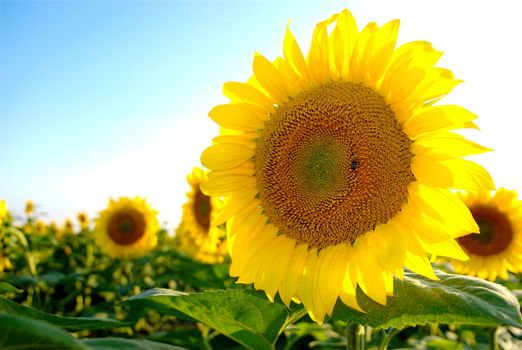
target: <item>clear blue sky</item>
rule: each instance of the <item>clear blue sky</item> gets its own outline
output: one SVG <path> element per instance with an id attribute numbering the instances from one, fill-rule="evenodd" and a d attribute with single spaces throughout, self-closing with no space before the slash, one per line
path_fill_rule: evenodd
<path id="1" fill-rule="evenodd" d="M 127 1 L 123 0 L 61 1 L 1 0 L 0 7 L 0 194 L 14 213 L 22 214 L 24 202 L 31 197 L 47 218 L 61 220 L 84 209 L 92 215 L 104 208 L 109 196 L 138 195 L 145 196 L 172 228 L 177 224 L 187 188 L 185 177 L 193 166 L 199 164 L 199 155 L 218 131 L 206 115 L 214 105 L 225 102 L 220 85 L 229 80 L 244 81 L 250 76 L 253 53 L 257 50 L 271 59 L 280 54 L 285 27 L 288 19 L 305 52 L 314 24 L 347 7 L 353 12 L 361 26 L 374 19 L 381 25 L 394 18 L 402 19 L 400 41 L 426 39 L 445 52 L 441 65 L 451 69 L 466 81 L 447 102 L 459 103 L 479 114 L 483 134 L 473 138 L 497 150 L 500 155 L 483 157 L 485 163 L 490 164 L 498 184 L 519 189 L 522 176 L 521 165 L 510 160 L 522 143 L 514 125 L 522 116 L 519 106 L 522 57 L 517 47 L 522 33 L 514 1 L 451 1 L 336 1 L 332 0 L 300 1 L 231 1 Z"/>

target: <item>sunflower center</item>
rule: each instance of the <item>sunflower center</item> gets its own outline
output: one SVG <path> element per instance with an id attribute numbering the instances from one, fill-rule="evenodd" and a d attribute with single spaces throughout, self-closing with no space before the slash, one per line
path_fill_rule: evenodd
<path id="1" fill-rule="evenodd" d="M 138 241 L 145 233 L 146 229 L 146 223 L 143 214 L 135 209 L 128 208 L 120 211 L 111 216 L 108 222 L 108 234 L 115 243 L 122 245 L 131 245 Z"/>
<path id="2" fill-rule="evenodd" d="M 476 233 L 457 238 L 459 242 L 469 253 L 481 256 L 491 256 L 503 252 L 511 243 L 513 236 L 513 229 L 511 223 L 504 213 L 493 207 L 485 206 L 471 207 L 471 212 L 480 229 L 480 233 Z"/>
<path id="3" fill-rule="evenodd" d="M 195 215 L 196 220 L 199 225 L 203 230 L 208 231 L 210 227 L 210 218 L 211 208 L 210 197 L 202 193 L 201 190 L 197 189 L 194 198 L 194 207 L 193 207 Z"/>
<path id="4" fill-rule="evenodd" d="M 345 242 L 354 242 L 356 238 L 388 221 L 398 213 L 407 199 L 407 186 L 415 180 L 410 166 L 412 155 L 409 149 L 412 142 L 403 131 L 392 110 L 386 103 L 383 97 L 370 88 L 352 82 L 330 82 L 297 95 L 270 117 L 260 135 L 256 148 L 255 166 L 257 184 L 263 208 L 270 221 L 289 237 L 313 247 L 321 248 Z"/>

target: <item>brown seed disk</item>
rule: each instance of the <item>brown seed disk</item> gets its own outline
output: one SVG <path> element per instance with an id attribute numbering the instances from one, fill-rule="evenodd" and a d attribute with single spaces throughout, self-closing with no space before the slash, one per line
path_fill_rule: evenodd
<path id="1" fill-rule="evenodd" d="M 210 197 L 202 193 L 198 187 L 194 196 L 193 210 L 195 215 L 196 220 L 199 225 L 203 230 L 208 231 L 210 227 L 210 218 L 211 208 Z"/>
<path id="2" fill-rule="evenodd" d="M 114 242 L 121 245 L 131 245 L 138 241 L 146 232 L 146 224 L 144 215 L 140 212 L 133 208 L 125 208 L 113 214 L 108 221 L 108 233 Z"/>
<path id="3" fill-rule="evenodd" d="M 410 166 L 412 158 L 410 147 L 412 141 L 408 138 L 383 97 L 370 88 L 352 82 L 331 82 L 302 93 L 278 109 L 277 113 L 270 117 L 260 135 L 256 148 L 256 177 L 261 202 L 266 215 L 282 232 L 301 243 L 320 248 L 345 242 L 354 242 L 356 238 L 373 229 L 379 224 L 387 222 L 398 213 L 407 199 L 407 186 L 415 180 Z"/>
<path id="4" fill-rule="evenodd" d="M 508 248 L 513 238 L 513 229 L 510 221 L 505 214 L 494 207 L 488 206 L 479 206 L 470 208 L 472 214 L 480 228 L 480 233 L 476 233 L 464 236 L 458 238 L 458 241 L 469 253 L 485 257 L 497 254 Z"/>

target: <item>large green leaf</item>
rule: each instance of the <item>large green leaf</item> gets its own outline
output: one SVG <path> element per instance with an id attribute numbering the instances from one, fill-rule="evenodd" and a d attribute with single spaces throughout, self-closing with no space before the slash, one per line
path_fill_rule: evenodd
<path id="1" fill-rule="evenodd" d="M 112 350 L 110 349 L 118 350 L 122 349 L 129 350 L 185 350 L 185 348 L 180 347 L 162 343 L 145 340 L 137 339 L 127 339 L 121 338 L 108 337 L 104 338 L 86 339 L 81 342 L 86 345 L 93 350 Z"/>
<path id="2" fill-rule="evenodd" d="M 121 349 L 136 350 L 185 350 L 185 348 L 175 346 L 146 340 L 136 339 L 129 339 L 106 337 L 108 338 L 97 338 L 78 340 L 62 329 L 44 322 L 20 316 L 7 314 L 0 312 L 0 349 L 5 350 L 38 350 L 43 349 L 47 350 L 51 349 L 66 350 L 117 350 Z"/>
<path id="3" fill-rule="evenodd" d="M 0 312 L 0 349 L 5 350 L 21 350 L 56 349 L 79 350 L 90 349 L 84 345 L 61 328 L 55 327 L 44 322 L 39 321 L 20 316 L 7 314 Z"/>
<path id="4" fill-rule="evenodd" d="M 171 290 L 157 288 L 139 294 L 128 299 L 124 304 L 133 304 L 143 307 L 150 307 L 163 314 L 170 315 L 177 315 L 181 312 L 215 329 L 246 347 L 250 349 L 273 349 L 276 340 L 286 325 L 303 315 L 303 310 L 301 306 L 295 306 L 290 310 L 280 303 L 271 303 L 266 297 L 264 293 L 252 290 L 238 289 L 211 291 L 189 294 Z"/>
<path id="5" fill-rule="evenodd" d="M 93 318 L 85 317 L 64 317 L 46 313 L 39 310 L 18 304 L 8 299 L 0 297 L 0 311 L 10 314 L 23 316 L 38 320 L 45 321 L 54 325 L 73 330 L 87 330 L 111 328 L 120 327 L 129 325 L 129 323 L 119 321 L 112 319 Z"/>
<path id="6" fill-rule="evenodd" d="M 388 298 L 386 307 L 371 300 L 359 289 L 357 295 L 358 304 L 367 312 L 361 313 L 350 308 L 339 301 L 334 309 L 333 318 L 338 320 L 354 322 L 375 327 L 390 327 L 401 328 L 414 325 L 430 323 L 445 323 L 483 325 L 496 325 L 501 324 L 522 327 L 518 301 L 510 291 L 500 285 L 472 277 L 444 273 L 440 271 L 435 271 L 440 281 L 433 281 L 413 273 L 406 273 L 403 281 L 396 279 L 394 285 L 394 296 Z"/>

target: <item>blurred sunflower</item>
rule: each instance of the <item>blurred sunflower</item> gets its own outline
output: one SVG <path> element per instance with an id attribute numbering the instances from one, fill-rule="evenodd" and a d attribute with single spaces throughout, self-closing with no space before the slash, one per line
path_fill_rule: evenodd
<path id="1" fill-rule="evenodd" d="M 95 220 L 94 235 L 97 244 L 104 252 L 112 257 L 124 259 L 134 257 L 138 257 L 147 253 L 157 245 L 157 233 L 160 228 L 157 217 L 157 212 L 150 207 L 144 199 L 137 197 L 133 198 L 125 197 L 121 197 L 117 200 L 110 199 L 108 207 L 104 210 L 100 212 L 99 217 Z"/>
<path id="2" fill-rule="evenodd" d="M 469 257 L 469 261 L 451 261 L 457 273 L 475 276 L 493 281 L 498 277 L 508 279 L 508 271 L 515 273 L 522 272 L 522 201 L 518 199 L 516 191 L 501 188 L 496 191 L 488 191 L 468 192 L 461 194 L 464 201 L 470 210 L 479 227 L 478 232 L 460 237 L 457 240 Z"/>
<path id="3" fill-rule="evenodd" d="M 70 218 L 66 218 L 64 222 L 64 224 L 62 228 L 62 234 L 73 234 L 74 232 L 74 226 L 72 221 Z"/>
<path id="4" fill-rule="evenodd" d="M 5 219 L 7 218 L 8 214 L 7 206 L 5 200 L 1 199 L 3 200 L 0 200 L 0 228 L 2 227 Z"/>
<path id="5" fill-rule="evenodd" d="M 338 298 L 350 307 L 361 310 L 355 298 L 356 286 L 379 304 L 386 304 L 387 295 L 393 295 L 393 276 L 403 277 L 404 266 L 422 275 L 436 279 L 427 256 L 439 255 L 462 259 L 467 258 L 454 238 L 478 229 L 467 207 L 450 189 L 493 188 L 489 174 L 481 166 L 460 157 L 485 152 L 486 148 L 469 141 L 451 130 L 476 127 L 474 114 L 457 105 L 433 105 L 459 83 L 448 69 L 434 67 L 442 54 L 424 41 L 410 42 L 396 48 L 399 20 L 394 20 L 381 27 L 372 22 L 359 31 L 351 14 L 346 10 L 316 25 L 306 59 L 289 28 L 284 38 L 283 55 L 272 62 L 257 53 L 253 60 L 253 75 L 247 83 L 231 82 L 224 84 L 224 92 L 231 101 L 213 108 L 208 116 L 222 127 L 221 133 L 202 154 L 201 163 L 211 170 L 201 189 L 209 196 L 226 196 L 225 207 L 211 224 L 227 223 L 228 246 L 232 261 L 230 272 L 241 283 L 252 283 L 272 300 L 277 292 L 286 305 L 293 299 L 301 300 L 314 321 L 322 322 L 326 314 L 331 315 Z"/>
<path id="6" fill-rule="evenodd" d="M 195 242 L 195 238 L 183 223 L 181 223 L 176 230 L 176 240 L 178 249 L 196 260 L 208 264 L 222 263 L 227 255 L 227 245 L 226 240 L 222 239 L 211 249 L 205 248 Z"/>
<path id="7" fill-rule="evenodd" d="M 77 219 L 80 225 L 80 227 L 83 231 L 84 230 L 88 229 L 89 225 L 89 221 L 88 216 L 85 212 L 79 212 L 77 215 Z"/>
<path id="8" fill-rule="evenodd" d="M 225 233 L 222 226 L 215 226 L 211 225 L 211 221 L 215 218 L 218 211 L 222 204 L 220 199 L 216 197 L 210 197 L 201 192 L 200 185 L 208 178 L 204 170 L 194 166 L 192 173 L 187 176 L 187 180 L 191 188 L 186 195 L 188 199 L 183 206 L 183 215 L 181 223 L 176 232 L 178 239 L 179 249 L 183 251 L 198 260 L 208 263 L 222 262 L 226 254 L 226 244 L 222 244 L 224 240 Z"/>
<path id="9" fill-rule="evenodd" d="M 31 200 L 27 200 L 25 206 L 25 212 L 26 216 L 30 216 L 34 214 L 35 206 L 34 207 L 34 202 Z"/>
<path id="10" fill-rule="evenodd" d="M 40 219 L 37 219 L 35 225 L 35 232 L 38 234 L 43 234 L 47 233 L 47 227 L 45 223 Z"/>

